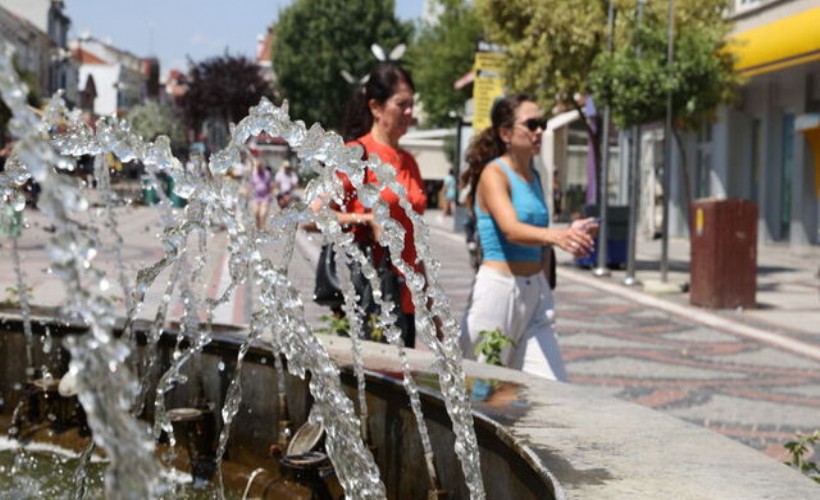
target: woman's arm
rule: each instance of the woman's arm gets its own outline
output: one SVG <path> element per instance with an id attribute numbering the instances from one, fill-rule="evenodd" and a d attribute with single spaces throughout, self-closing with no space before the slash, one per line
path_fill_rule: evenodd
<path id="1" fill-rule="evenodd" d="M 590 235 L 582 228 L 582 224 L 574 224 L 569 228 L 558 229 L 531 225 L 519 221 L 511 200 L 509 182 L 502 169 L 494 162 L 485 167 L 478 185 L 479 206 L 491 215 L 508 241 L 516 244 L 533 246 L 546 245 L 555 245 L 564 250 L 575 255 L 585 255 L 592 250 L 594 243 Z"/>
<path id="2" fill-rule="evenodd" d="M 341 211 L 339 206 L 335 203 L 331 202 L 328 208 L 333 212 L 336 217 L 339 224 L 345 226 L 370 224 L 373 228 L 374 236 L 378 237 L 381 227 L 375 221 L 372 212 L 368 212 L 362 213 Z M 313 213 L 318 213 L 327 202 L 325 197 L 320 196 L 313 200 L 310 206 Z M 314 232 L 319 231 L 315 223 L 309 223 L 302 226 L 303 229 L 310 232 Z"/>

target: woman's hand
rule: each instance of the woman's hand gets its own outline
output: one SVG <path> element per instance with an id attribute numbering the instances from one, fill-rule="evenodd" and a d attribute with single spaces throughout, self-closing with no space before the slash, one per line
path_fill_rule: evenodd
<path id="1" fill-rule="evenodd" d="M 585 232 L 594 238 L 599 228 L 599 224 L 597 218 L 589 217 L 591 218 L 579 219 L 572 222 L 571 227 L 578 229 Z"/>
<path id="2" fill-rule="evenodd" d="M 594 241 L 591 235 L 587 232 L 587 228 L 592 226 L 585 227 L 581 224 L 575 224 L 583 221 L 575 221 L 569 228 L 557 231 L 556 244 L 563 250 L 571 254 L 577 258 L 582 258 L 590 254 L 594 248 Z M 597 229 L 597 225 L 594 227 Z"/>
<path id="3" fill-rule="evenodd" d="M 375 242 L 380 242 L 382 237 L 383 231 L 383 226 L 375 221 L 375 219 L 371 214 L 367 214 L 371 216 L 365 222 L 370 226 L 373 237 Z"/>

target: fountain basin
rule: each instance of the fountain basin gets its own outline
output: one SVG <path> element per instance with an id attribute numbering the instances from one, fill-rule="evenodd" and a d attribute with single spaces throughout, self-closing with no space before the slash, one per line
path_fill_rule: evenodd
<path id="1" fill-rule="evenodd" d="M 807 478 L 764 455 L 720 435 L 645 408 L 610 398 L 593 396 L 584 388 L 552 382 L 516 371 L 464 361 L 468 387 L 474 402 L 475 425 L 488 499 L 571 498 L 741 498 L 815 498 L 820 488 Z M 305 380 L 285 375 L 287 419 L 281 418 L 273 353 L 261 346 L 254 346 L 246 357 L 242 372 L 243 400 L 231 432 L 225 461 L 235 470 L 234 486 L 244 488 L 253 469 L 264 468 L 264 476 L 255 480 L 255 494 L 262 495 L 284 479 L 270 448 L 281 438 L 281 426 L 289 424 L 293 431 L 306 422 L 312 401 Z M 370 444 L 390 498 L 426 498 L 430 490 L 421 443 L 403 386 L 396 350 L 386 344 L 363 343 L 367 382 Z M 454 440 L 443 399 L 438 392 L 433 355 L 412 349 L 407 353 L 419 386 L 424 414 L 430 434 L 441 489 L 451 498 L 468 498 L 459 462 L 453 452 Z M 246 333 L 240 328 L 214 327 L 214 339 L 198 360 L 203 375 L 199 384 L 191 373 L 188 381 L 166 396 L 166 408 L 189 408 L 195 400 L 208 400 L 219 409 L 233 375 L 237 352 Z M 25 345 L 21 320 L 16 313 L 0 314 L 0 426 L 7 425 L 26 378 Z M 36 367 L 45 364 L 62 374 L 68 359 L 58 348 L 63 336 L 82 331 L 46 315 L 34 318 Z M 353 400 L 356 388 L 350 339 L 324 335 L 320 339 L 339 367 L 344 388 Z M 160 343 L 161 371 L 169 366 L 176 333 L 170 329 Z M 41 346 L 47 326 L 54 346 L 50 354 L 43 354 Z M 149 400 L 144 418 L 153 419 L 153 402 Z M 147 325 L 137 325 L 138 340 Z M 339 491 L 330 483 L 328 491 Z"/>

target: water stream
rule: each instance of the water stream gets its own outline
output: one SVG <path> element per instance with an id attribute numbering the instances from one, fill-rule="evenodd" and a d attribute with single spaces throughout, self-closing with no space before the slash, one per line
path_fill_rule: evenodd
<path id="1" fill-rule="evenodd" d="M 351 322 L 359 411 L 342 390 L 338 370 L 304 318 L 303 298 L 287 277 L 298 226 L 313 222 L 340 251 L 340 265 L 345 258 L 359 261 L 384 307 L 377 323 L 398 351 L 406 388 L 419 429 L 432 489 L 437 484 L 433 455 L 419 397 L 395 319 L 382 300 L 376 271 L 327 209 L 315 213 L 307 208 L 316 198 L 342 200 L 343 190 L 337 172 L 345 172 L 383 227 L 393 264 L 404 274 L 415 304 L 417 336 L 436 356 L 441 388 L 456 436 L 455 448 L 471 498 L 484 498 L 472 415 L 461 366 L 457 323 L 437 279 L 438 263 L 429 251 L 429 231 L 407 201 L 401 204 L 413 221 L 418 254 L 425 267 L 426 277 L 402 261 L 403 231 L 379 196 L 381 187 L 363 183 L 365 167 L 375 172 L 383 185 L 402 195 L 405 190 L 393 180 L 393 168 L 372 157 L 364 163 L 357 148 L 347 148 L 337 134 L 290 119 L 286 103 L 279 107 L 264 99 L 231 132 L 230 142 L 199 169 L 186 169 L 172 154 L 166 136 L 147 143 L 131 131 L 127 122 L 114 118 L 100 119 L 94 132 L 56 95 L 39 118 L 25 104 L 26 89 L 17 79 L 11 63 L 11 50 L 3 45 L 0 55 L 0 92 L 13 113 L 9 128 L 17 140 L 14 152 L 0 176 L 0 197 L 22 211 L 18 187 L 29 175 L 42 186 L 40 206 L 56 229 L 47 246 L 52 272 L 62 278 L 68 295 L 61 311 L 87 325 L 89 334 L 69 338 L 70 368 L 96 444 L 109 458 L 104 489 L 109 498 L 149 498 L 161 496 L 170 486 L 158 472 L 163 468 L 155 452 L 155 442 L 164 432 L 174 444 L 173 431 L 165 404 L 165 394 L 199 376 L 199 355 L 212 338 L 213 311 L 249 281 L 258 291 L 246 340 L 240 349 L 224 406 L 218 411 L 224 425 L 219 440 L 219 459 L 224 452 L 241 399 L 242 360 L 253 342 L 265 343 L 286 358 L 289 374 L 304 378 L 308 371 L 314 403 L 309 420 L 324 424 L 327 451 L 346 494 L 355 498 L 384 498 L 387 494 L 366 441 L 367 411 L 364 395 L 364 372 L 359 338 L 365 330 L 357 313 L 352 284 L 346 283 L 344 307 Z M 105 155 L 111 152 L 123 162 L 139 160 L 156 183 L 161 172 L 173 178 L 176 194 L 190 201 L 184 210 L 175 210 L 160 188 L 162 258 L 138 272 L 133 284 L 128 281 L 120 248 L 123 240 L 112 213 L 113 201 Z M 224 174 L 237 162 L 247 141 L 263 132 L 286 140 L 303 166 L 318 175 L 306 188 L 303 204 L 270 215 L 266 230 L 257 231 L 246 218 L 236 215 L 240 205 L 235 187 L 223 183 Z M 85 227 L 77 221 L 90 207 L 86 194 L 73 179 L 54 170 L 75 168 L 75 156 L 95 155 L 96 188 L 102 195 L 101 227 L 111 238 L 117 264 L 115 280 L 126 308 L 126 335 L 118 339 L 112 332 L 116 320 L 112 282 L 93 262 L 104 246 L 97 227 Z M 157 354 L 156 344 L 171 315 L 171 299 L 176 295 L 183 299 L 179 330 L 189 341 L 186 348 L 178 344 L 171 367 L 161 377 L 154 396 L 154 432 L 138 416 L 143 412 Z M 230 281 L 221 296 L 210 296 L 200 279 L 208 257 L 213 224 L 226 228 Z M 131 326 L 146 306 L 146 298 L 156 283 L 164 289 L 148 337 L 146 362 L 133 366 Z M 277 247 L 282 260 L 271 261 L 264 250 Z M 28 303 L 20 296 L 24 320 L 28 321 Z M 19 288 L 25 290 L 21 272 Z"/>

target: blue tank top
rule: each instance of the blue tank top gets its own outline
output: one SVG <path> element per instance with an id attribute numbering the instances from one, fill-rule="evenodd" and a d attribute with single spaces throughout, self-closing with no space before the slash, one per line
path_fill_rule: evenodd
<path id="1" fill-rule="evenodd" d="M 540 262 L 542 258 L 542 246 L 528 246 L 510 243 L 503 234 L 500 228 L 491 215 L 481 210 L 476 199 L 474 207 L 477 221 L 477 228 L 484 260 L 493 261 L 520 262 Z M 519 221 L 528 224 L 546 228 L 549 224 L 549 216 L 538 174 L 533 168 L 532 173 L 532 180 L 528 183 L 517 174 L 499 157 L 492 161 L 500 165 L 507 176 L 510 184 L 511 200 Z"/>

